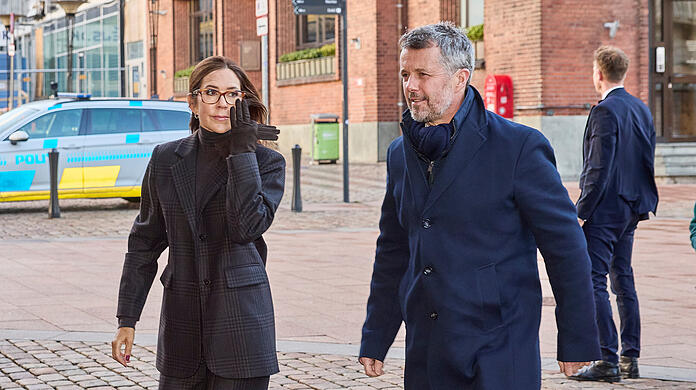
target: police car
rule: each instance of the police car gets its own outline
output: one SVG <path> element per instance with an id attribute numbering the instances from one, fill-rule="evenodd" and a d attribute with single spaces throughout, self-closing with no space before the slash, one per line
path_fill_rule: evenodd
<path id="1" fill-rule="evenodd" d="M 36 101 L 23 105 L 0 116 L 0 201 L 36 200 L 49 198 L 50 178 L 48 152 L 55 148 L 59 153 L 58 174 L 58 186 L 59 198 L 99 198 L 120 197 L 134 201 L 140 198 L 142 180 L 150 157 L 155 145 L 187 136 L 189 131 L 190 110 L 185 102 L 150 100 L 114 99 L 91 99 L 89 95 L 71 94 L 58 94 L 58 99 Z"/>

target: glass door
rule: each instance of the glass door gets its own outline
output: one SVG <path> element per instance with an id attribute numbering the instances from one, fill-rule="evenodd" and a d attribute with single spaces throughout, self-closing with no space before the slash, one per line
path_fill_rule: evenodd
<path id="1" fill-rule="evenodd" d="M 652 36 L 653 68 L 653 92 L 652 107 L 657 135 L 663 141 L 669 142 L 680 141 L 696 141 L 696 0 L 654 0 L 653 5 Z"/>

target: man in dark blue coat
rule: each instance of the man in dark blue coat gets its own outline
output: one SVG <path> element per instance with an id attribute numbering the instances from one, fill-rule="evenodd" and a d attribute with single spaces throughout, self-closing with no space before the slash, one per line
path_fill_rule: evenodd
<path id="1" fill-rule="evenodd" d="M 596 50 L 594 57 L 593 81 L 597 92 L 602 95 L 602 100 L 590 113 L 584 136 L 583 153 L 584 164 L 580 180 L 581 195 L 577 204 L 578 218 L 582 221 L 592 265 L 592 276 L 602 357 L 573 378 L 581 380 L 619 381 L 621 377 L 638 378 L 638 360 L 640 349 L 640 315 L 631 261 L 634 233 L 639 221 L 648 218 L 648 213 L 657 211 L 658 195 L 654 179 L 655 132 L 650 111 L 642 101 L 626 92 L 623 85 L 629 63 L 628 56 L 617 47 L 603 46 Z M 618 355 L 618 337 L 607 290 L 607 273 L 610 277 L 612 291 L 616 296 L 621 326 L 621 362 Z"/>
<path id="2" fill-rule="evenodd" d="M 389 146 L 387 161 L 388 176 L 366 318 L 363 330 L 360 359 L 368 376 L 377 376 L 383 372 L 383 361 L 403 321 L 406 325 L 405 389 L 419 390 L 508 389 L 525 390 L 539 389 L 541 384 L 539 337 L 542 298 L 537 263 L 537 246 L 542 253 L 557 304 L 558 346 L 557 355 L 562 371 L 569 375 L 600 356 L 586 242 L 576 218 L 576 211 L 557 173 L 553 152 L 547 140 L 539 132 L 504 119 L 486 110 L 481 96 L 469 83 L 474 61 L 471 43 L 453 24 L 444 22 L 415 29 L 401 37 L 400 73 L 409 109 L 403 115 L 403 134 Z"/>

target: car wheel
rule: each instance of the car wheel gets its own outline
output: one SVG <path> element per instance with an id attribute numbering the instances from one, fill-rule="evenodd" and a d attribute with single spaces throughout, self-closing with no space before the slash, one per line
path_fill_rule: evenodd
<path id="1" fill-rule="evenodd" d="M 140 201 L 140 197 L 124 197 L 123 199 L 129 202 L 135 203 L 139 203 Z"/>

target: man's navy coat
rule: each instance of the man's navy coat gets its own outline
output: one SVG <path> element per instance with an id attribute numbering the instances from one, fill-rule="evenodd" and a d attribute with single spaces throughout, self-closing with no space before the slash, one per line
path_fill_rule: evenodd
<path id="1" fill-rule="evenodd" d="M 631 95 L 622 87 L 610 92 L 591 112 L 586 128 L 583 152 L 585 164 L 579 183 L 582 192 L 577 204 L 578 217 L 595 224 L 625 223 L 633 214 L 647 220 L 648 212 L 656 212 L 658 201 L 658 194 L 654 178 L 655 133 L 650 110 L 642 101 Z"/>
<path id="2" fill-rule="evenodd" d="M 363 329 L 361 356 L 383 360 L 403 320 L 406 324 L 406 389 L 422 390 L 461 389 L 540 389 L 539 329 L 542 299 L 537 263 L 537 246 L 541 251 L 557 303 L 558 359 L 562 361 L 588 361 L 600 358 L 589 262 L 585 239 L 576 218 L 576 211 L 557 173 L 553 152 L 547 140 L 538 131 L 508 121 L 486 110 L 477 91 L 469 86 L 467 97 L 454 118 L 455 131 L 452 147 L 446 157 L 435 163 L 432 188 L 426 177 L 428 163 L 420 159 L 406 137 L 397 138 L 389 147 L 387 161 L 388 176 L 366 320 Z"/>

